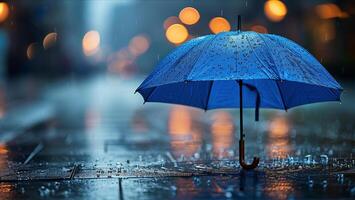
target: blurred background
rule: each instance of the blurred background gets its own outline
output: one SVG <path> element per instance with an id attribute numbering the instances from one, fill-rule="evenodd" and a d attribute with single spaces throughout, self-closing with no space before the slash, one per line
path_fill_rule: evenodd
<path id="1" fill-rule="evenodd" d="M 276 199 L 354 197 L 355 111 L 355 4 L 353 0 L 300 0 L 294 1 L 260 0 L 14 0 L 0 0 L 0 197 L 6 199 L 24 199 L 47 196 L 98 199 L 136 198 L 155 199 L 229 198 L 234 197 Z M 242 30 L 281 35 L 297 42 L 315 56 L 343 87 L 342 103 L 335 102 L 308 105 L 291 109 L 287 112 L 263 108 L 259 122 L 254 122 L 254 110 L 245 111 L 246 157 L 248 161 L 255 155 L 261 158 L 260 168 L 253 174 L 245 174 L 239 171 L 238 154 L 239 109 L 204 111 L 182 106 L 151 103 L 142 106 L 143 99 L 133 92 L 161 59 L 179 45 L 195 37 L 237 29 L 237 15 L 242 15 Z M 131 177 L 118 182 L 116 178 Z"/>
<path id="2" fill-rule="evenodd" d="M 334 1 L 325 0 L 273 1 L 237 0 L 171 0 L 88 0 L 82 1 L 64 0 L 60 1 L 42 0 L 32 1 L 26 0 L 1 1 L 0 8 L 0 73 L 3 80 L 20 77 L 36 77 L 48 79 L 61 78 L 71 76 L 79 77 L 101 73 L 128 78 L 134 76 L 149 73 L 160 59 L 178 45 L 195 37 L 225 31 L 236 30 L 237 24 L 237 15 L 242 15 L 242 29 L 282 35 L 295 41 L 307 49 L 337 78 L 353 78 L 355 73 L 355 54 L 354 21 L 355 5 L 352 0 Z"/>

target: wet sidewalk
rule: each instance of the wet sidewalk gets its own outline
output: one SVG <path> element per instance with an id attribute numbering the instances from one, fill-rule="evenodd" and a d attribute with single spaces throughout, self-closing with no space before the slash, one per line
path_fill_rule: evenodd
<path id="1" fill-rule="evenodd" d="M 310 105 L 292 109 L 287 112 L 272 110 L 261 110 L 260 122 L 254 122 L 254 110 L 247 110 L 245 115 L 246 153 L 248 162 L 256 155 L 261 158 L 260 167 L 254 171 L 244 171 L 240 169 L 238 161 L 238 110 L 218 110 L 205 112 L 197 109 L 182 106 L 148 103 L 143 106 L 141 96 L 132 94 L 142 79 L 125 80 L 111 77 L 102 77 L 78 81 L 65 80 L 54 84 L 37 83 L 33 85 L 35 92 L 31 91 L 22 96 L 13 93 L 10 89 L 4 90 L 6 98 L 2 100 L 7 105 L 0 121 L 0 195 L 3 199 L 52 198 L 87 199 L 224 199 L 232 198 L 289 199 L 307 198 L 312 199 L 344 198 L 352 199 L 355 195 L 355 160 L 352 156 L 355 144 L 355 109 L 352 105 L 355 95 L 352 84 L 345 88 L 343 103 L 327 103 Z"/>

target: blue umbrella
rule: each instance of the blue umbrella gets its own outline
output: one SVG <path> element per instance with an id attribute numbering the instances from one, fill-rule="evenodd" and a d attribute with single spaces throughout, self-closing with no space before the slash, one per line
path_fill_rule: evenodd
<path id="1" fill-rule="evenodd" d="M 341 86 L 309 52 L 294 42 L 281 36 L 270 34 L 262 34 L 250 31 L 240 31 L 240 18 L 238 15 L 238 31 L 224 32 L 214 35 L 207 35 L 190 40 L 177 48 L 162 60 L 151 75 L 150 74 L 136 90 L 143 96 L 145 102 L 158 102 L 180 104 L 196 107 L 206 110 L 221 108 L 240 108 L 240 121 L 239 162 L 244 169 L 252 169 L 258 166 L 259 158 L 255 157 L 252 164 L 246 164 L 244 157 L 243 110 L 243 108 L 255 108 L 255 117 L 258 121 L 259 108 L 270 108 L 287 110 L 293 107 L 305 104 L 328 101 L 339 101 L 342 90 Z"/>

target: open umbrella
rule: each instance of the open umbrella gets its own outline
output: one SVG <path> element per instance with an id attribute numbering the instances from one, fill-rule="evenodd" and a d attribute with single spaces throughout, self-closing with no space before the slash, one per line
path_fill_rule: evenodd
<path id="1" fill-rule="evenodd" d="M 313 56 L 299 45 L 283 37 L 271 34 L 262 34 L 250 31 L 241 31 L 240 15 L 238 18 L 238 31 L 224 32 L 214 35 L 207 35 L 190 40 L 177 48 L 161 61 L 152 74 L 150 74 L 136 90 L 143 96 L 145 102 L 160 102 L 186 105 L 200 108 L 206 110 L 220 108 L 240 108 L 240 120 L 239 161 L 241 166 L 245 169 L 252 169 L 258 166 L 259 158 L 255 157 L 251 164 L 246 164 L 244 155 L 243 108 L 255 108 L 255 117 L 258 121 L 259 108 L 288 109 L 300 105 L 318 102 L 331 101 L 340 101 L 342 88 L 336 81 Z"/>

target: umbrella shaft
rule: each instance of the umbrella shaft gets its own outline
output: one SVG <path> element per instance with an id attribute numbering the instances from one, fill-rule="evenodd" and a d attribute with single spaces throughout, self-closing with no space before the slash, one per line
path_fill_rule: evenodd
<path id="1" fill-rule="evenodd" d="M 240 105 L 240 141 L 244 140 L 244 136 L 245 136 L 243 132 L 243 94 L 242 87 L 243 83 L 242 80 L 239 80 L 239 89 Z"/>

